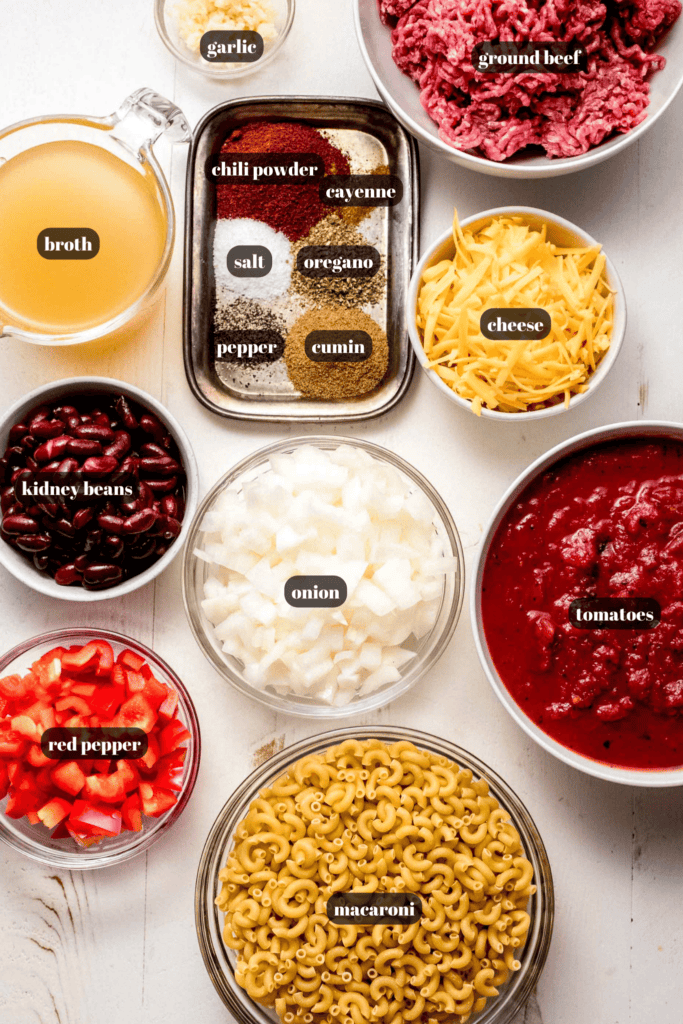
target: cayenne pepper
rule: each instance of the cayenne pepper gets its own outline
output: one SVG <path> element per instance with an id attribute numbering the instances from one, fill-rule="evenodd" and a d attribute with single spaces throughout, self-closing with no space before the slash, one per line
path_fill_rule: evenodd
<path id="1" fill-rule="evenodd" d="M 237 183 L 217 184 L 217 218 L 248 218 L 264 222 L 284 234 L 293 242 L 305 237 L 313 226 L 335 210 L 320 202 L 318 181 L 293 181 L 245 186 Z M 277 123 L 259 122 L 250 124 L 236 130 L 228 137 L 221 150 L 221 154 L 256 153 L 314 153 L 323 159 L 326 174 L 350 174 L 349 162 L 342 152 L 312 127 L 298 123 Z"/>

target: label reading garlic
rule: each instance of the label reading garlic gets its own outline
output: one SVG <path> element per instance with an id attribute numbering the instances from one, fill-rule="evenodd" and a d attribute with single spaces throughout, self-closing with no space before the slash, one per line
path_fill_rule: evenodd
<path id="1" fill-rule="evenodd" d="M 210 63 L 252 63 L 260 59 L 264 51 L 264 39 L 258 32 L 246 30 L 214 30 L 204 33 L 201 38 L 199 45 L 201 56 Z"/>

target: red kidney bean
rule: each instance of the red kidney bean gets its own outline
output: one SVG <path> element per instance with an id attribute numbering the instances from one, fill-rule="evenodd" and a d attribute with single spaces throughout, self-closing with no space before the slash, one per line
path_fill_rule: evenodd
<path id="1" fill-rule="evenodd" d="M 89 553 L 95 550 L 102 541 L 105 532 L 101 529 L 94 529 L 87 532 L 83 547 L 85 553 Z"/>
<path id="2" fill-rule="evenodd" d="M 114 442 L 104 449 L 104 455 L 114 457 L 117 459 L 123 458 L 129 451 L 132 445 L 130 434 L 126 431 L 120 430 L 114 433 Z"/>
<path id="3" fill-rule="evenodd" d="M 78 409 L 71 405 L 56 406 L 53 411 L 54 416 L 66 423 L 75 416 L 78 416 Z"/>
<path id="4" fill-rule="evenodd" d="M 80 426 L 82 422 L 82 417 L 75 415 L 68 418 L 67 424 L 70 430 L 74 430 Z"/>
<path id="5" fill-rule="evenodd" d="M 37 570 L 43 572 L 47 570 L 49 565 L 49 555 L 40 553 L 36 553 L 33 557 L 33 564 Z"/>
<path id="6" fill-rule="evenodd" d="M 115 559 L 122 555 L 124 551 L 125 545 L 124 539 L 122 537 L 110 534 L 103 539 L 102 546 L 107 557 Z"/>
<path id="7" fill-rule="evenodd" d="M 137 429 L 139 425 L 137 419 L 133 414 L 128 401 L 126 397 L 122 395 L 118 398 L 114 404 L 117 411 L 120 417 L 124 427 L 130 431 Z"/>
<path id="8" fill-rule="evenodd" d="M 49 517 L 54 518 L 58 516 L 60 509 L 60 504 L 42 501 L 38 503 L 38 508 Z"/>
<path id="9" fill-rule="evenodd" d="M 10 443 L 14 443 L 24 438 L 29 432 L 29 426 L 22 422 L 12 426 L 9 432 L 9 439 Z"/>
<path id="10" fill-rule="evenodd" d="M 31 433 L 33 437 L 45 440 L 55 438 L 63 433 L 64 427 L 62 420 L 58 419 L 46 419 L 35 422 L 31 425 Z"/>
<path id="11" fill-rule="evenodd" d="M 109 428 L 110 426 L 110 418 L 107 414 L 99 410 L 95 411 L 94 409 L 93 414 L 93 421 L 96 425 L 100 425 Z"/>
<path id="12" fill-rule="evenodd" d="M 5 515 L 2 523 L 2 527 L 5 532 L 11 534 L 33 534 L 39 532 L 39 523 L 34 519 L 24 514 L 15 514 L 13 515 Z"/>
<path id="13" fill-rule="evenodd" d="M 79 509 L 75 514 L 73 520 L 73 525 L 76 530 L 82 529 L 92 520 L 96 510 L 90 506 Z"/>
<path id="14" fill-rule="evenodd" d="M 102 455 L 86 459 L 83 464 L 82 468 L 85 473 L 92 473 L 105 474 L 113 472 L 118 466 L 118 460 L 112 456 Z"/>
<path id="15" fill-rule="evenodd" d="M 48 475 L 57 472 L 62 461 L 58 459 L 51 462 L 43 466 L 38 470 L 39 474 L 44 475 Z"/>
<path id="16" fill-rule="evenodd" d="M 178 482 L 178 478 L 174 476 L 167 479 L 156 479 L 154 480 L 148 479 L 144 481 L 150 489 L 156 494 L 164 494 L 175 490 Z"/>
<path id="17" fill-rule="evenodd" d="M 20 469 L 15 469 L 12 473 L 10 479 L 10 483 L 15 486 L 17 481 L 24 477 L 31 477 L 31 471 L 25 467 Z"/>
<path id="18" fill-rule="evenodd" d="M 82 554 L 75 558 L 74 563 L 77 570 L 81 573 L 91 564 L 86 554 Z"/>
<path id="19" fill-rule="evenodd" d="M 47 405 L 42 405 L 29 412 L 27 418 L 31 430 L 33 429 L 33 425 L 38 423 L 50 417 L 51 413 L 50 407 Z"/>
<path id="20" fill-rule="evenodd" d="M 140 471 L 146 474 L 148 473 L 157 476 L 170 476 L 178 473 L 180 469 L 179 464 L 173 459 L 166 455 L 161 457 L 148 457 L 140 459 Z"/>
<path id="21" fill-rule="evenodd" d="M 75 428 L 74 433 L 77 438 L 99 441 L 104 444 L 109 444 L 114 440 L 115 434 L 108 425 L 97 423 L 87 424 Z"/>
<path id="22" fill-rule="evenodd" d="M 80 438 L 71 438 L 67 448 L 67 452 L 76 456 L 83 457 L 95 456 L 101 454 L 103 450 L 101 442 L 92 439 Z"/>
<path id="23" fill-rule="evenodd" d="M 119 535 L 123 534 L 126 521 L 123 517 L 104 513 L 97 516 L 97 522 L 100 527 L 108 533 Z"/>
<path id="24" fill-rule="evenodd" d="M 178 537 L 181 531 L 181 524 L 173 517 L 167 515 L 162 517 L 158 524 L 157 531 L 164 539 L 169 541 Z"/>
<path id="25" fill-rule="evenodd" d="M 61 474 L 70 474 L 76 472 L 79 468 L 79 462 L 73 458 L 67 458 L 59 464 L 57 472 Z"/>
<path id="26" fill-rule="evenodd" d="M 35 450 L 34 455 L 37 462 L 48 462 L 61 457 L 66 451 L 67 447 L 71 440 L 70 435 L 62 435 L 46 441 Z"/>
<path id="27" fill-rule="evenodd" d="M 143 533 L 150 529 L 156 523 L 158 516 L 152 509 L 147 508 L 132 514 L 129 518 L 124 521 L 123 531 L 124 535 L 138 534 Z"/>
<path id="28" fill-rule="evenodd" d="M 4 457 L 0 459 L 0 484 L 5 485 L 8 477 L 10 469 L 8 459 Z"/>
<path id="29" fill-rule="evenodd" d="M 150 442 L 142 445 L 140 448 L 140 454 L 147 457 L 166 457 L 168 454 L 167 450 L 154 442 Z"/>
<path id="30" fill-rule="evenodd" d="M 156 539 L 152 537 L 142 543 L 143 544 L 131 546 L 130 551 L 130 557 L 135 560 L 149 559 L 156 551 Z"/>
<path id="31" fill-rule="evenodd" d="M 23 534 L 16 537 L 16 543 L 18 547 L 27 552 L 33 553 L 46 551 L 51 546 L 52 542 L 52 538 L 47 534 Z"/>
<path id="32" fill-rule="evenodd" d="M 30 515 L 30 507 L 24 507 L 18 502 L 8 507 L 4 514 L 8 517 L 19 514 L 22 515 Z"/>
<path id="33" fill-rule="evenodd" d="M 111 585 L 121 580 L 123 575 L 123 571 L 121 567 L 114 564 L 103 563 L 89 565 L 84 572 L 83 578 L 84 584 L 94 585 L 107 584 Z"/>
<path id="34" fill-rule="evenodd" d="M 15 501 L 15 491 L 13 486 L 3 488 L 0 497 L 0 510 L 4 514 Z"/>
<path id="35" fill-rule="evenodd" d="M 55 525 L 55 529 L 61 534 L 69 538 L 74 538 L 76 531 L 71 521 L 65 518 L 60 518 Z"/>
<path id="36" fill-rule="evenodd" d="M 156 416 L 150 413 L 147 413 L 140 418 L 140 427 L 146 433 L 152 436 L 155 442 L 162 444 L 167 434 L 166 430 Z"/>
<path id="37" fill-rule="evenodd" d="M 59 568 L 55 574 L 54 579 L 57 584 L 67 586 L 81 581 L 81 574 L 73 562 L 64 565 Z"/>
<path id="38" fill-rule="evenodd" d="M 137 476 L 139 471 L 139 458 L 132 456 L 127 456 L 119 467 L 122 474 L 129 474 Z"/>
<path id="39" fill-rule="evenodd" d="M 161 510 L 165 515 L 177 519 L 179 506 L 178 499 L 172 495 L 165 495 L 161 501 Z"/>

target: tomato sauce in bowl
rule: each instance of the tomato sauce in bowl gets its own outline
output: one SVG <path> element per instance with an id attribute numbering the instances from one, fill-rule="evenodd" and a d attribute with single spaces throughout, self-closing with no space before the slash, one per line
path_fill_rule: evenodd
<path id="1" fill-rule="evenodd" d="M 482 577 L 481 616 L 489 655 L 503 684 L 525 715 L 550 737 L 579 754 L 608 765 L 632 769 L 668 769 L 683 766 L 683 443 L 670 437 L 652 436 L 599 443 L 560 460 L 533 479 L 507 510 L 489 546 Z M 570 623 L 569 605 L 579 598 L 651 598 L 661 606 L 661 622 L 649 629 L 610 628 L 582 629 Z"/>

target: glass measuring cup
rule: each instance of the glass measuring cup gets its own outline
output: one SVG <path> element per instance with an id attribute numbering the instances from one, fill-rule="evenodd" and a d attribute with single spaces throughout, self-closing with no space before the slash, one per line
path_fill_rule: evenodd
<path id="1" fill-rule="evenodd" d="M 126 98 L 116 113 L 103 117 L 72 115 L 50 115 L 20 122 L 0 131 L 0 255 L 5 249 L 7 264 L 0 273 L 0 338 L 11 338 L 44 345 L 69 345 L 98 339 L 120 329 L 149 304 L 162 283 L 172 256 L 175 233 L 175 215 L 169 187 L 151 148 L 162 134 L 175 143 L 190 141 L 189 123 L 179 108 L 150 89 L 141 88 Z M 104 225 L 101 244 L 94 224 L 80 223 L 88 217 Z M 94 254 L 68 251 L 94 247 Z M 132 232 L 125 246 L 127 224 Z M 90 211 L 81 217 L 79 209 Z"/>

